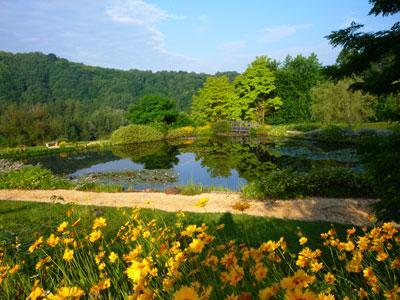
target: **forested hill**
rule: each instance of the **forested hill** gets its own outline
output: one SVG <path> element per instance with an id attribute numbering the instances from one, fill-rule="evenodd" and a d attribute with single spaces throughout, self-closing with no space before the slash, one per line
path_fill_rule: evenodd
<path id="1" fill-rule="evenodd" d="M 80 101 L 85 104 L 93 102 L 97 107 L 107 106 L 120 109 L 126 109 L 129 104 L 136 102 L 140 96 L 150 93 L 158 93 L 166 96 L 176 101 L 178 110 L 189 110 L 192 96 L 203 83 L 208 75 L 191 72 L 162 71 L 158 72 L 134 70 L 125 71 L 98 67 L 93 67 L 71 62 L 65 59 L 59 58 L 52 54 L 32 53 L 16 54 L 0 51 L 0 104 L 6 105 L 12 102 L 21 103 L 46 103 L 56 100 L 62 100 L 71 99 Z M 235 76 L 230 71 L 228 75 Z"/>

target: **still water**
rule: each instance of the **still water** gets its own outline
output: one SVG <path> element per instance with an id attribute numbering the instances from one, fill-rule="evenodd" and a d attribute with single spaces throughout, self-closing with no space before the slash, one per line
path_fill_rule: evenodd
<path id="1" fill-rule="evenodd" d="M 214 139 L 186 140 L 172 143 L 162 142 L 139 144 L 100 150 L 96 150 L 31 158 L 26 162 L 32 164 L 40 164 L 57 174 L 65 176 L 75 180 L 88 180 L 111 184 L 119 184 L 128 189 L 163 189 L 169 186 L 177 186 L 193 183 L 208 186 L 224 187 L 233 190 L 238 190 L 249 181 L 259 180 L 274 169 L 290 168 L 296 170 L 306 171 L 313 168 L 335 165 L 345 166 L 355 170 L 361 169 L 355 149 L 350 147 L 340 146 L 330 146 L 309 141 L 289 139 L 270 139 L 266 140 L 234 138 L 212 138 Z"/>

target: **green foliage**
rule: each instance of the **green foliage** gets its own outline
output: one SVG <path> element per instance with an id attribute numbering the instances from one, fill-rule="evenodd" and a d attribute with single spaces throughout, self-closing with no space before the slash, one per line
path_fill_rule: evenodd
<path id="1" fill-rule="evenodd" d="M 101 192 L 108 192 L 106 193 L 115 192 L 121 192 L 125 189 L 121 186 L 116 184 L 103 184 L 92 182 L 87 182 L 85 183 L 81 183 L 75 188 L 78 190 L 82 191 Z"/>
<path id="2" fill-rule="evenodd" d="M 259 181 L 249 183 L 243 190 L 245 196 L 250 196 L 263 199 L 269 198 L 278 199 L 286 199 L 310 196 L 339 197 L 372 197 L 376 195 L 372 186 L 371 179 L 365 174 L 354 173 L 350 169 L 342 167 L 327 167 L 325 168 L 312 169 L 307 172 L 299 171 L 289 168 L 271 171 Z"/>
<path id="3" fill-rule="evenodd" d="M 372 108 L 375 98 L 368 94 L 364 94 L 359 91 L 349 91 L 349 87 L 354 81 L 350 79 L 346 79 L 335 83 L 329 81 L 318 85 L 312 89 L 313 104 L 312 104 L 311 109 L 313 117 L 325 124 L 340 123 L 344 122 L 350 126 L 368 120 L 374 116 L 374 112 Z"/>
<path id="4" fill-rule="evenodd" d="M 201 184 L 190 183 L 185 185 L 178 187 L 179 191 L 180 194 L 185 195 L 197 195 L 214 191 L 228 191 L 228 189 L 223 187 L 209 186 L 205 186 Z"/>
<path id="5" fill-rule="evenodd" d="M 194 137 L 195 135 L 195 128 L 191 126 L 186 126 L 184 127 L 171 129 L 169 130 L 167 135 L 167 139 L 174 139 L 188 137 Z"/>
<path id="6" fill-rule="evenodd" d="M 372 137 L 365 139 L 360 143 L 358 151 L 363 156 L 363 160 L 368 172 L 373 180 L 374 186 L 378 193 L 378 195 L 381 199 L 375 206 L 375 210 L 377 217 L 381 220 L 393 220 L 399 223 L 400 219 L 400 162 L 400 135 L 398 134 L 386 137 Z"/>
<path id="7" fill-rule="evenodd" d="M 174 122 L 173 127 L 177 128 L 187 126 L 192 126 L 194 125 L 194 121 L 192 119 L 190 115 L 185 112 L 179 112 L 176 119 L 175 124 Z"/>
<path id="8" fill-rule="evenodd" d="M 379 97 L 378 101 L 375 108 L 378 120 L 386 120 L 393 121 L 400 120 L 400 93 L 395 93 L 397 94 L 391 94 L 384 96 Z"/>
<path id="9" fill-rule="evenodd" d="M 274 75 L 272 63 L 269 58 L 262 56 L 255 59 L 248 67 L 245 72 L 237 77 L 234 82 L 235 89 L 238 99 L 235 99 L 231 114 L 234 120 L 255 120 L 261 123 L 263 123 L 266 116 L 281 107 L 282 103 L 281 99 L 276 94 L 275 75 Z"/>
<path id="10" fill-rule="evenodd" d="M 276 69 L 276 94 L 282 99 L 282 106 L 280 110 L 272 113 L 268 120 L 273 124 L 289 123 L 298 122 L 309 121 L 311 118 L 310 108 L 312 100 L 311 99 L 311 88 L 323 79 L 322 74 L 322 67 L 315 54 L 311 54 L 308 58 L 298 54 L 295 58 L 288 55 L 280 66 Z"/>
<path id="11" fill-rule="evenodd" d="M 175 122 L 177 118 L 178 114 L 175 103 L 168 98 L 160 95 L 153 94 L 149 94 L 140 98 L 137 104 L 130 105 L 128 109 L 127 119 L 134 124 L 141 124 L 158 123 L 171 124 Z"/>
<path id="12" fill-rule="evenodd" d="M 232 132 L 231 131 L 231 123 L 228 121 L 217 121 L 219 122 L 212 123 L 211 126 L 212 129 L 215 134 L 228 133 Z"/>
<path id="13" fill-rule="evenodd" d="M 364 90 L 376 95 L 395 93 L 400 91 L 400 53 L 398 50 L 398 45 L 400 41 L 400 22 L 396 22 L 390 29 L 374 32 L 359 32 L 363 25 L 352 22 L 348 28 L 334 31 L 327 37 L 333 46 L 341 46 L 342 50 L 337 60 L 337 65 L 330 68 L 329 71 L 334 77 L 341 78 L 355 74 L 361 77 L 363 81 L 353 85 L 354 88 Z M 369 14 L 379 15 L 381 12 L 383 16 L 399 13 L 399 7 L 398 1 L 374 0 L 370 2 L 374 5 Z"/>
<path id="14" fill-rule="evenodd" d="M 101 138 L 106 136 L 119 127 L 127 123 L 122 110 L 105 107 L 94 110 L 91 105 L 83 105 L 81 101 L 70 100 L 57 100 L 53 102 L 32 104 L 25 103 L 19 104 L 12 103 L 6 106 L 4 110 L 0 112 L 0 136 L 4 136 L 3 146 L 30 145 L 42 145 L 46 142 L 64 137 L 71 141 L 82 140 L 92 140 Z"/>
<path id="15" fill-rule="evenodd" d="M 229 78 L 226 76 L 211 76 L 213 77 L 208 77 L 202 88 L 193 96 L 192 105 L 192 117 L 195 122 L 214 122 L 226 119 L 231 119 L 234 117 L 229 113 L 233 104 L 232 103 L 235 98 L 234 86 L 229 82 Z"/>
<path id="16" fill-rule="evenodd" d="M 164 95 L 169 98 L 176 100 L 176 107 L 180 110 L 187 111 L 190 106 L 192 96 L 197 89 L 202 86 L 207 76 L 206 74 L 199 74 L 180 71 L 162 71 L 158 72 L 134 70 L 126 71 L 87 66 L 56 57 L 54 54 L 31 53 L 15 54 L 0 51 L 0 100 L 22 103 L 23 102 L 35 103 L 40 102 L 48 103 L 54 99 L 58 100 L 77 99 L 83 103 L 100 107 L 108 106 L 114 108 L 125 109 L 143 95 L 155 93 Z"/>
<path id="17" fill-rule="evenodd" d="M 150 126 L 144 125 L 129 125 L 120 128 L 113 132 L 110 139 L 110 142 L 115 145 L 120 144 L 126 144 L 146 142 L 157 141 L 162 140 L 164 137 L 162 133 L 156 129 Z"/>
<path id="18" fill-rule="evenodd" d="M 16 170 L 12 171 L 5 174 L 0 174 L 0 189 L 62 189 L 66 188 L 67 189 L 73 186 L 69 181 L 56 176 L 51 173 L 51 171 L 42 168 L 38 166 L 26 166 Z"/>

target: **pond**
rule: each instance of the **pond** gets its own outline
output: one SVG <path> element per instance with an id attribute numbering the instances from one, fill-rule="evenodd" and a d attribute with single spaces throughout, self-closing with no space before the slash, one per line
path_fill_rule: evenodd
<path id="1" fill-rule="evenodd" d="M 291 139 L 216 138 L 210 139 L 186 140 L 171 142 L 160 142 L 129 145 L 121 147 L 72 153 L 68 153 L 30 158 L 25 162 L 29 164 L 40 164 L 57 174 L 69 177 L 74 180 L 94 181 L 107 184 L 118 184 L 127 189 L 154 189 L 161 190 L 167 187 L 191 184 L 226 188 L 232 190 L 240 190 L 247 182 L 260 179 L 274 169 L 290 167 L 297 170 L 306 171 L 312 168 L 317 168 L 329 166 L 344 166 L 357 171 L 362 170 L 355 148 L 347 146 L 326 145 L 311 141 Z"/>

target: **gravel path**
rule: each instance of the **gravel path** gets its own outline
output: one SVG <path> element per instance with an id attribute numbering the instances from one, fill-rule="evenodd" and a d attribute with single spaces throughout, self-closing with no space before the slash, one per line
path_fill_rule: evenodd
<path id="1" fill-rule="evenodd" d="M 164 193 L 143 192 L 121 193 L 106 193 L 86 192 L 71 190 L 0 190 L 0 200 L 16 200 L 23 201 L 73 203 L 80 205 L 90 205 L 120 207 L 132 207 L 153 208 L 172 212 L 181 211 L 200 212 L 227 212 L 239 214 L 243 213 L 232 208 L 236 202 L 241 201 L 240 194 L 236 193 L 218 192 L 206 193 L 194 196 L 174 195 L 168 195 Z M 372 199 L 336 198 L 326 198 L 314 197 L 309 199 L 297 200 L 259 201 L 255 200 L 249 200 L 250 207 L 244 213 L 250 215 L 299 220 L 317 220 L 347 224 L 364 225 L 368 224 L 369 205 L 377 201 Z M 209 202 L 203 207 L 197 207 L 197 202 L 202 198 L 207 198 Z M 55 196 L 60 196 L 64 200 L 54 200 Z"/>

